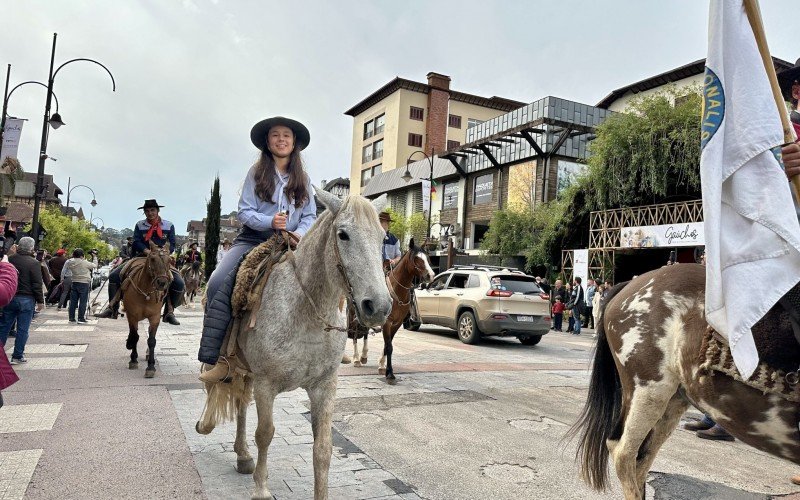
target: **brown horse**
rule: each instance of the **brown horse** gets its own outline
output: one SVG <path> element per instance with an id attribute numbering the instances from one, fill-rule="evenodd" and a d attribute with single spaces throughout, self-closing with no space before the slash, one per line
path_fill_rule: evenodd
<path id="1" fill-rule="evenodd" d="M 680 264 L 655 270 L 614 288 L 607 297 L 598 334 L 593 368 L 586 405 L 571 434 L 580 433 L 578 455 L 583 479 L 596 490 L 604 490 L 608 483 L 607 457 L 611 456 L 626 500 L 643 499 L 647 475 L 659 449 L 674 429 L 690 403 L 709 415 L 729 432 L 746 443 L 766 452 L 800 464 L 800 435 L 797 424 L 797 405 L 775 394 L 767 394 L 718 371 L 712 371 L 701 366 L 701 352 L 707 325 L 704 314 L 705 267 L 693 264 Z M 776 335 L 777 321 L 771 320 L 765 328 Z M 767 314 L 774 318 L 783 312 L 779 305 Z"/>
<path id="2" fill-rule="evenodd" d="M 185 266 L 182 270 L 181 274 L 185 282 L 184 297 L 183 303 L 189 308 L 192 308 L 193 300 L 200 288 L 202 275 L 201 270 L 201 264 L 198 260 Z"/>
<path id="3" fill-rule="evenodd" d="M 138 259 L 144 259 L 144 265 L 136 266 L 136 258 L 131 263 L 131 270 L 129 275 L 122 284 L 122 295 L 129 327 L 129 333 L 126 343 L 126 348 L 131 350 L 129 369 L 138 369 L 138 359 L 137 344 L 139 339 L 138 324 L 142 319 L 147 319 L 149 323 L 147 344 L 149 349 L 147 356 L 147 367 L 145 373 L 145 378 L 152 378 L 155 374 L 155 358 L 156 332 L 160 323 L 163 301 L 172 279 L 169 263 L 169 249 L 158 247 L 151 240 L 149 255 Z"/>
<path id="4" fill-rule="evenodd" d="M 393 350 L 392 341 L 396 333 L 408 315 L 413 301 L 412 290 L 415 279 L 420 279 L 425 282 L 431 281 L 434 276 L 427 254 L 422 247 L 416 247 L 413 239 L 410 240 L 408 251 L 403 255 L 398 263 L 387 275 L 387 283 L 393 300 L 392 309 L 382 328 L 384 343 L 384 352 L 379 364 L 379 373 L 384 374 L 388 383 L 394 386 L 396 379 L 392 367 L 392 354 Z"/>

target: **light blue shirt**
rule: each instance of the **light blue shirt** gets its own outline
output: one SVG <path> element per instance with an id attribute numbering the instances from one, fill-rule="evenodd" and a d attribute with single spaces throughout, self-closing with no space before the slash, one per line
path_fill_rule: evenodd
<path id="1" fill-rule="evenodd" d="M 314 192 L 310 178 L 307 187 L 309 199 L 299 208 L 295 207 L 293 200 L 287 199 L 284 190 L 289 178 L 288 174 L 283 176 L 276 171 L 276 186 L 271 200 L 265 201 L 259 198 L 255 191 L 255 181 L 254 177 L 255 165 L 249 170 L 244 183 L 238 206 L 238 221 L 256 231 L 271 229 L 274 216 L 281 210 L 288 211 L 287 230 L 292 231 L 303 237 L 316 219 L 316 204 L 314 198 Z"/>

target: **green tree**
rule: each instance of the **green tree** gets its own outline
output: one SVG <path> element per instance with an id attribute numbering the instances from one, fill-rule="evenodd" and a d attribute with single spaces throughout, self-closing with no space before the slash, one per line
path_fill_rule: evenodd
<path id="1" fill-rule="evenodd" d="M 40 224 L 48 232 L 40 246 L 52 254 L 63 246 L 69 253 L 76 248 L 82 248 L 87 254 L 90 249 L 97 249 L 99 260 L 110 260 L 116 256 L 117 251 L 112 249 L 100 238 L 101 234 L 89 227 L 88 221 L 83 220 L 73 221 L 71 217 L 63 215 L 59 208 L 51 206 L 40 212 Z"/>
<path id="2" fill-rule="evenodd" d="M 219 244 L 221 209 L 220 184 L 218 174 L 214 182 L 211 193 L 211 197 L 207 204 L 206 230 L 205 245 L 205 268 L 206 280 L 210 277 L 217 265 L 217 255 Z"/>
<path id="3" fill-rule="evenodd" d="M 406 218 L 403 215 L 393 211 L 392 209 L 387 207 L 385 211 L 389 213 L 392 220 L 389 224 L 389 231 L 397 237 L 399 241 L 403 242 L 407 229 L 408 231 Z"/>
<path id="4" fill-rule="evenodd" d="M 428 221 L 424 214 L 420 212 L 416 212 L 409 216 L 406 222 L 407 230 L 411 237 L 415 239 L 415 244 L 420 245 L 423 243 L 426 237 L 428 228 Z"/>

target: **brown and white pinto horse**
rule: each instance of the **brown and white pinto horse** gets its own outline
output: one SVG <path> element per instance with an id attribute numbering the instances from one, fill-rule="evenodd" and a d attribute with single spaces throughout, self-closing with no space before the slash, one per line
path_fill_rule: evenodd
<path id="1" fill-rule="evenodd" d="M 415 246 L 413 238 L 411 239 L 408 251 L 403 255 L 398 263 L 387 275 L 387 282 L 393 301 L 392 309 L 382 328 L 384 343 L 384 351 L 379 363 L 379 373 L 384 374 L 388 383 L 394 385 L 396 381 L 392 366 L 392 356 L 393 348 L 392 343 L 394 336 L 408 315 L 412 305 L 412 290 L 414 286 L 414 280 L 418 279 L 426 283 L 431 281 L 434 276 L 427 254 L 423 248 Z"/>
<path id="2" fill-rule="evenodd" d="M 711 416 L 730 433 L 755 448 L 800 464 L 800 433 L 797 426 L 797 408 L 795 404 L 775 395 L 765 395 L 760 391 L 719 372 L 711 375 L 700 366 L 701 345 L 707 326 L 704 314 L 705 267 L 693 264 L 680 264 L 655 270 L 614 288 L 607 299 L 598 333 L 594 363 L 586 405 L 571 434 L 580 433 L 577 455 L 584 481 L 597 490 L 604 490 L 608 484 L 608 455 L 612 458 L 626 500 L 644 499 L 645 484 L 649 470 L 661 446 L 675 428 L 690 403 Z"/>

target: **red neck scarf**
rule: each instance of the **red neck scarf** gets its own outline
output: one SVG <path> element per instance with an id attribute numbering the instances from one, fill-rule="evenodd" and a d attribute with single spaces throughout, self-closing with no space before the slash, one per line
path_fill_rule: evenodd
<path id="1" fill-rule="evenodd" d="M 144 242 L 149 242 L 154 232 L 155 232 L 160 239 L 163 239 L 163 232 L 161 226 L 161 219 L 159 215 L 156 222 L 152 224 L 147 232 L 144 237 Z"/>

